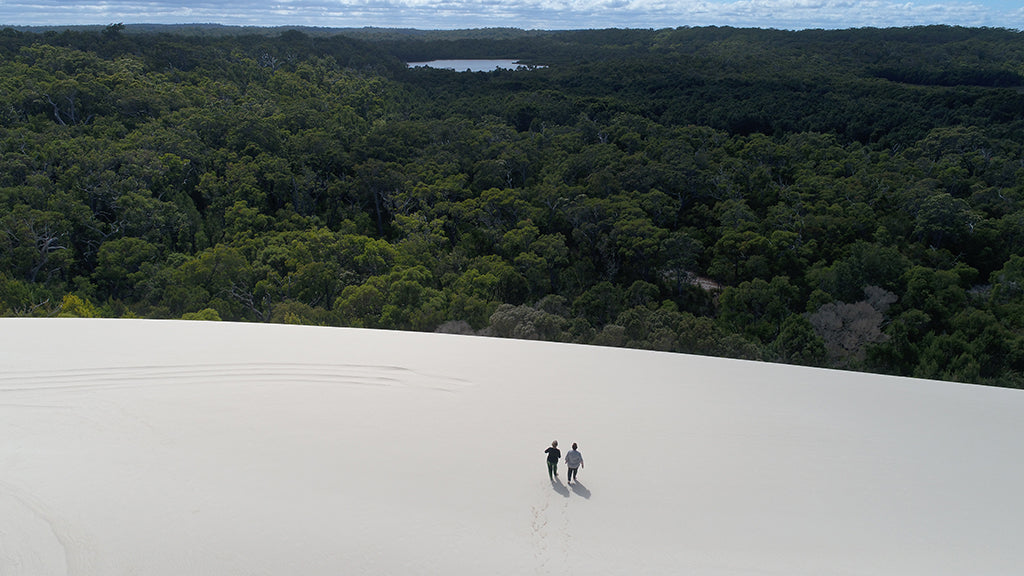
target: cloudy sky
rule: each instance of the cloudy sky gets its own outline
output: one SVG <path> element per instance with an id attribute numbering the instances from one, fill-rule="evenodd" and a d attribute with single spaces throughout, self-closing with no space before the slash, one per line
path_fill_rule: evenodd
<path id="1" fill-rule="evenodd" d="M 33 0 L 0 0 L 0 25 L 46 25 L 132 23 L 210 23 L 269 26 L 298 25 L 333 27 L 407 27 L 423 29 L 448 29 L 494 27 L 512 27 L 530 29 L 568 29 L 621 27 L 642 28 L 715 25 L 746 26 L 781 29 L 875 27 L 938 24 L 1024 29 L 1024 9 L 1020 0 L 447 0 L 111 0 L 95 1 Z"/>

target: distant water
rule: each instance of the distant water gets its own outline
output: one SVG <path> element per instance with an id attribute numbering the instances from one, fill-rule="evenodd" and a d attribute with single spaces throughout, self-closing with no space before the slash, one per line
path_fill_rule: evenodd
<path id="1" fill-rule="evenodd" d="M 459 71 L 470 71 L 474 72 L 487 71 L 493 71 L 499 69 L 507 69 L 514 70 L 519 67 L 518 60 L 510 59 L 462 59 L 460 60 L 437 60 L 426 62 L 407 62 L 408 67 L 426 67 Z"/>

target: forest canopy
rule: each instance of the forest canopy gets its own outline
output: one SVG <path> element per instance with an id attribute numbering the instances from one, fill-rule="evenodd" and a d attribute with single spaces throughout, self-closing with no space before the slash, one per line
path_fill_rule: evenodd
<path id="1" fill-rule="evenodd" d="M 933 27 L 796 32 L 723 28 L 546 32 L 503 29 L 437 32 L 375 30 L 148 28 L 115 25 L 92 29 L 0 32 L 0 314 L 11 316 L 101 316 L 275 322 L 482 334 L 735 357 L 1012 387 L 1024 387 L 1024 37 L 1012 30 Z M 406 67 L 404 63 L 442 58 L 514 58 L 538 68 L 473 73 Z"/>

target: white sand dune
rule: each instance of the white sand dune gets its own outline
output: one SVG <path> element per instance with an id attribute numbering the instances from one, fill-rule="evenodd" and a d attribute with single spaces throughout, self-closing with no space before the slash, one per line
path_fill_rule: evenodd
<path id="1" fill-rule="evenodd" d="M 1024 436 L 1024 394 L 1017 391 L 662 353 L 446 335 L 245 324 L 115 320 L 0 319 L 0 574 L 7 576 L 92 575 L 456 575 L 598 574 L 785 575 L 1017 575 L 1024 566 L 1021 440 Z M 587 462 L 575 486 L 548 482 L 543 451 L 556 438 L 563 449 L 576 440 Z"/>

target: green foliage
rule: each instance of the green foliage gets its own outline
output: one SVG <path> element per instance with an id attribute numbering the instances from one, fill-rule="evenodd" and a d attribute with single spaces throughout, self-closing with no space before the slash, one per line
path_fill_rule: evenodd
<path id="1" fill-rule="evenodd" d="M 221 321 L 221 317 L 217 311 L 211 308 L 207 308 L 197 312 L 183 314 L 181 318 L 182 320 L 203 321 Z"/>
<path id="2" fill-rule="evenodd" d="M 829 366 L 1010 386 L 1024 386 L 1024 200 L 1021 35 L 1008 30 L 937 27 L 793 32 L 712 28 L 662 30 L 373 32 L 248 30 L 243 34 L 216 34 L 200 26 L 186 35 L 148 33 L 117 25 L 36 35 L 8 30 L 0 38 L 0 314 L 214 319 L 486 334 Z M 402 58 L 517 57 L 545 68 L 468 74 L 403 66 Z"/>
<path id="3" fill-rule="evenodd" d="M 58 317 L 73 318 L 95 318 L 100 317 L 100 313 L 92 303 L 73 294 L 66 294 L 63 298 L 56 314 Z"/>
<path id="4" fill-rule="evenodd" d="M 763 343 L 769 343 L 775 340 L 780 334 L 783 324 L 796 310 L 798 291 L 796 287 L 792 285 L 787 277 L 774 277 L 769 283 L 759 278 L 725 288 L 720 298 L 721 321 L 733 332 L 742 333 Z"/>
<path id="5" fill-rule="evenodd" d="M 805 315 L 792 315 L 785 320 L 780 330 L 779 335 L 769 347 L 779 360 L 788 363 L 816 366 L 823 365 L 826 360 L 827 351 L 825 342 L 815 331 L 814 327 Z"/>

